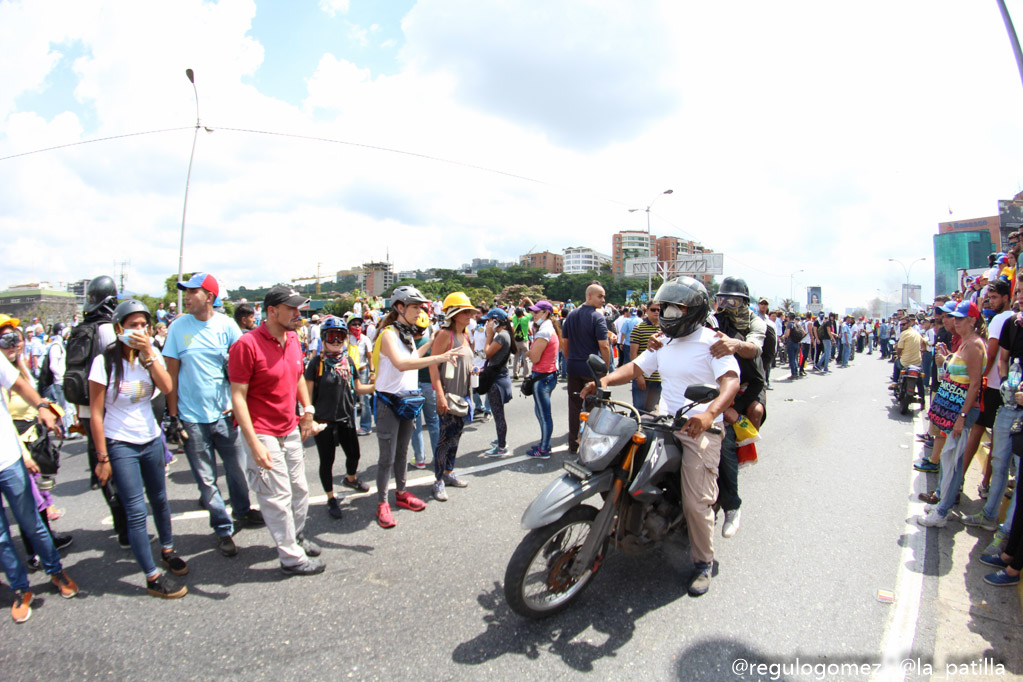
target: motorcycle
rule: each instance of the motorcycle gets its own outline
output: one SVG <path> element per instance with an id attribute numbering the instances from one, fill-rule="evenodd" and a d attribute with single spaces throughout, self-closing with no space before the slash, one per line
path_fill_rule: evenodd
<path id="1" fill-rule="evenodd" d="M 654 547 L 675 533 L 687 534 L 682 507 L 681 475 L 682 447 L 674 435 L 689 420 L 684 416 L 695 406 L 713 401 L 720 393 L 716 385 L 693 385 L 684 392 L 689 403 L 670 416 L 642 412 L 630 404 L 612 400 L 610 391 L 600 387 L 597 377 L 607 372 L 599 355 L 591 355 L 587 362 L 597 385 L 595 395 L 586 397 L 589 411 L 581 414 L 584 428 L 580 438 L 578 460 L 565 460 L 563 475 L 548 485 L 526 509 L 521 524 L 530 531 L 515 550 L 506 569 L 504 591 L 507 602 L 515 613 L 530 619 L 546 618 L 565 609 L 582 594 L 612 550 L 634 553 Z M 582 502 L 597 495 L 603 500 L 599 508 Z M 708 431 L 722 433 L 716 425 Z"/>
<path id="2" fill-rule="evenodd" d="M 912 402 L 916 401 L 924 405 L 924 398 L 918 393 L 918 386 L 922 379 L 923 375 L 921 367 L 917 366 L 910 366 L 902 369 L 899 380 L 895 385 L 893 390 L 896 401 L 900 404 L 900 413 L 904 415 L 908 413 L 909 407 Z"/>

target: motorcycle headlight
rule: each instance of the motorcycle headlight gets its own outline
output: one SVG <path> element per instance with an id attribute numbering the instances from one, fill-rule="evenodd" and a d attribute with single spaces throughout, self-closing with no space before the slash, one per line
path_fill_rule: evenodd
<path id="1" fill-rule="evenodd" d="M 615 436 L 607 435 L 603 435 L 591 432 L 586 432 L 580 442 L 579 453 L 579 459 L 584 465 L 588 465 L 598 460 L 608 453 L 616 440 Z"/>

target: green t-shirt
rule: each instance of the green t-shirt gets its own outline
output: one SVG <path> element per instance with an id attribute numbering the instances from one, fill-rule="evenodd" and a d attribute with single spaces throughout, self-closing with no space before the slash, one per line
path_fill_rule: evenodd
<path id="1" fill-rule="evenodd" d="M 528 340 L 529 330 L 533 315 L 528 313 L 521 317 L 512 317 L 512 326 L 515 333 L 515 340 L 520 341 Z"/>

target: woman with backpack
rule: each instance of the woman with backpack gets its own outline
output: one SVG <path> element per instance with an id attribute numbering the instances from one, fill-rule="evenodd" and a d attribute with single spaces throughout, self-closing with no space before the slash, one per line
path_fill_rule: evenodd
<path id="1" fill-rule="evenodd" d="M 155 597 L 170 599 L 183 597 L 188 589 L 162 573 L 154 561 L 146 528 L 146 497 L 151 507 L 162 550 L 161 555 L 163 565 L 177 576 L 188 574 L 188 565 L 174 550 L 170 510 L 166 492 L 164 446 L 151 404 L 154 393 L 158 390 L 165 394 L 172 390 L 172 383 L 160 353 L 153 345 L 149 333 L 151 315 L 146 305 L 136 300 L 125 300 L 114 309 L 113 320 L 117 340 L 93 360 L 89 376 L 90 402 L 90 425 L 97 449 L 96 476 L 104 486 L 112 477 L 127 516 L 127 534 L 132 551 L 146 577 L 148 593 Z"/>
<path id="2" fill-rule="evenodd" d="M 314 436 L 319 458 L 319 478 L 327 497 L 327 512 L 335 519 L 342 519 L 342 510 L 334 491 L 332 470 L 338 445 L 343 449 L 346 459 L 346 475 L 341 485 L 359 492 L 368 492 L 370 486 L 356 476 L 360 457 L 356 412 L 357 396 L 373 393 L 373 384 L 365 385 L 359 380 L 357 368 L 346 351 L 347 339 L 347 327 L 342 319 L 327 315 L 320 325 L 319 336 L 322 343 L 322 352 L 312 358 L 305 370 L 305 378 L 315 411 L 314 418 L 320 430 Z"/>
<path id="3" fill-rule="evenodd" d="M 400 286 L 393 291 L 390 298 L 391 310 L 381 322 L 374 351 L 376 372 L 377 433 L 379 449 L 377 480 L 378 507 L 377 522 L 383 529 L 396 526 L 388 501 L 388 488 L 392 469 L 395 478 L 397 506 L 414 511 L 425 510 L 425 503 L 406 490 L 407 456 L 415 418 L 421 411 L 424 400 L 418 388 L 418 369 L 454 362 L 458 354 L 450 351 L 425 357 L 429 345 L 416 349 L 414 338 L 418 316 L 428 300 L 416 287 Z"/>
<path id="4" fill-rule="evenodd" d="M 484 457 L 503 457 L 508 455 L 507 440 L 507 423 L 504 412 L 504 405 L 512 399 L 512 386 L 507 367 L 508 360 L 515 348 L 513 324 L 504 310 L 494 307 L 480 321 L 486 321 L 486 364 L 480 376 L 480 390 L 487 389 L 488 402 L 491 407 L 498 438 L 493 442 L 493 447 L 484 453 Z"/>

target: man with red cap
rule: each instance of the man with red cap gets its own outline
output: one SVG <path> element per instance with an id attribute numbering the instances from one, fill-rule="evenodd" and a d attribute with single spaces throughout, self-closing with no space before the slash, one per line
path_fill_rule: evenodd
<path id="1" fill-rule="evenodd" d="M 186 282 L 179 282 L 177 286 L 184 291 L 184 306 L 187 311 L 170 325 L 163 353 L 174 387 L 167 399 L 167 409 L 173 428 L 183 431 L 183 446 L 199 490 L 203 507 L 210 512 L 210 524 L 218 538 L 218 548 L 227 557 L 238 553 L 233 539 L 234 521 L 228 513 L 217 483 L 217 466 L 213 453 L 218 454 L 224 468 L 234 519 L 254 525 L 263 525 L 261 513 L 250 508 L 249 492 L 244 469 L 244 457 L 238 431 L 231 417 L 231 393 L 227 373 L 229 349 L 243 334 L 231 317 L 214 312 L 214 301 L 219 297 L 219 285 L 214 277 L 206 273 L 197 273 Z"/>

